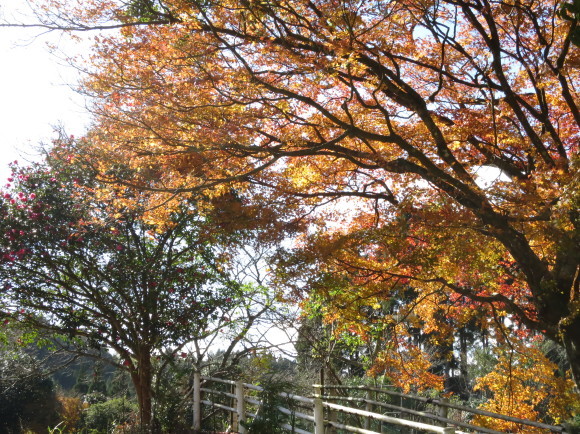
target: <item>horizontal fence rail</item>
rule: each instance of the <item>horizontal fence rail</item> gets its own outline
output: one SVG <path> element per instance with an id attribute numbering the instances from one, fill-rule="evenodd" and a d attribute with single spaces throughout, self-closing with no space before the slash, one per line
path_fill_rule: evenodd
<path id="1" fill-rule="evenodd" d="M 281 423 L 280 427 L 298 434 L 321 434 L 336 433 L 336 429 L 346 432 L 362 434 L 379 434 L 383 425 L 396 426 L 420 432 L 447 434 L 464 434 L 473 433 L 498 434 L 502 432 L 468 423 L 474 415 L 478 415 L 515 423 L 523 427 L 531 427 L 543 429 L 552 433 L 566 433 L 564 427 L 545 424 L 490 412 L 450 403 L 443 399 L 434 399 L 405 394 L 382 388 L 361 386 L 315 385 L 313 397 L 307 397 L 285 392 L 276 394 L 287 401 L 289 409 L 282 405 L 276 405 L 275 409 L 281 413 L 290 417 L 292 423 Z M 229 413 L 231 419 L 230 432 L 246 434 L 248 422 L 257 418 L 264 404 L 255 394 L 265 391 L 263 387 L 243 382 L 211 377 L 203 377 L 196 373 L 194 377 L 193 404 L 193 430 L 200 433 L 202 424 L 202 404 L 214 410 L 218 409 Z M 380 401 L 380 393 L 390 397 L 416 401 L 422 405 L 422 409 L 413 409 Z M 332 390 L 345 392 L 352 391 L 364 392 L 365 397 L 358 397 L 339 394 L 325 395 L 324 393 Z M 468 421 L 451 419 L 448 415 L 449 408 L 467 415 Z M 217 390 L 217 386 L 209 387 L 213 383 L 230 390 Z M 433 406 L 434 412 L 423 411 L 426 406 Z M 371 423 L 379 426 L 379 431 L 372 431 Z M 338 420 L 339 413 L 344 420 Z M 420 420 L 410 420 L 411 416 Z M 405 414 L 408 418 L 400 417 Z"/>
<path id="2" fill-rule="evenodd" d="M 373 391 L 386 394 L 392 396 L 416 400 L 416 401 L 435 405 L 441 407 L 446 407 L 473 414 L 507 421 L 519 424 L 548 430 L 554 432 L 564 432 L 565 428 L 562 426 L 551 425 L 519 418 L 500 414 L 487 411 L 464 406 L 448 402 L 444 400 L 435 399 L 405 394 L 381 388 L 361 386 L 326 385 L 325 388 L 330 389 L 339 389 L 352 390 L 356 389 Z M 498 433 L 492 430 L 484 431 L 482 427 L 478 429 L 482 432 L 487 432 Z"/>
<path id="3" fill-rule="evenodd" d="M 452 427 L 441 427 L 427 424 L 383 415 L 358 409 L 325 402 L 322 406 L 332 409 L 338 410 L 347 413 L 354 414 L 374 419 L 396 425 L 406 426 L 407 427 L 432 433 L 447 434 L 455 434 L 455 429 Z M 338 423 L 330 422 L 331 425 L 339 425 Z M 372 431 L 363 430 L 371 433 Z"/>
<path id="4" fill-rule="evenodd" d="M 390 409 L 400 413 L 405 413 L 423 418 L 430 419 L 468 429 L 475 430 L 479 433 L 492 434 L 502 434 L 501 432 L 460 421 L 441 416 L 436 414 L 423 411 L 419 411 L 378 401 L 362 398 L 357 398 L 338 396 L 326 396 L 327 399 L 347 401 L 350 402 L 361 402 L 379 407 Z"/>

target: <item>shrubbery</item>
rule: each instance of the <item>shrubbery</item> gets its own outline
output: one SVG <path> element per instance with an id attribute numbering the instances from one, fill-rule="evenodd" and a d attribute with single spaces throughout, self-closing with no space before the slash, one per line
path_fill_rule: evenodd
<path id="1" fill-rule="evenodd" d="M 17 433 L 24 429 L 28 429 L 34 432 L 40 432 L 48 426 L 53 425 L 58 422 L 58 404 L 53 383 L 40 369 L 35 361 L 25 354 L 15 351 L 3 351 L 0 360 L 0 433 Z"/>
<path id="2" fill-rule="evenodd" d="M 134 422 L 134 418 L 138 410 L 136 404 L 124 398 L 115 398 L 104 402 L 93 404 L 87 409 L 85 419 L 85 427 L 92 433 L 110 432 L 113 427 Z"/>

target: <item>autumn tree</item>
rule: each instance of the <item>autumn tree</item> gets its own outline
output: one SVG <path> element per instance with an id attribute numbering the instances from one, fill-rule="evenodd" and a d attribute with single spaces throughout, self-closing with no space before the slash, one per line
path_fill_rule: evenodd
<path id="1" fill-rule="evenodd" d="M 505 312 L 529 330 L 539 332 L 565 347 L 576 383 L 580 382 L 579 248 L 578 141 L 580 115 L 577 91 L 579 50 L 572 43 L 577 22 L 558 2 L 536 1 L 445 0 L 441 1 L 271 0 L 163 1 L 101 2 L 96 0 L 73 6 L 69 2 L 51 1 L 47 26 L 82 30 L 112 26 L 121 30 L 96 37 L 84 90 L 95 97 L 96 124 L 89 134 L 96 154 L 111 153 L 144 171 L 155 166 L 159 177 L 153 188 L 183 193 L 231 182 L 249 182 L 273 189 L 276 194 L 302 198 L 304 208 L 327 203 L 325 219 L 333 233 L 317 238 L 337 248 L 347 242 L 351 256 L 338 251 L 326 269 L 334 272 L 337 256 L 347 271 L 362 270 L 350 290 L 357 291 L 364 275 L 381 287 L 376 297 L 388 298 L 396 280 L 409 279 L 419 292 L 468 301 L 491 312 Z M 480 175 L 485 167 L 502 174 L 484 186 Z M 128 185 L 144 186 L 143 178 L 115 177 Z M 108 164 L 100 168 L 106 178 Z"/>
<path id="2" fill-rule="evenodd" d="M 14 165 L 10 185 L 0 197 L 1 230 L 0 255 L 0 274 L 2 281 L 2 319 L 5 323 L 17 322 L 58 340 L 51 342 L 75 353 L 99 358 L 129 372 L 138 398 L 141 425 L 151 428 L 155 410 L 153 398 L 160 402 L 158 383 L 164 371 L 170 368 L 176 358 L 187 357 L 193 366 L 201 366 L 209 344 L 216 345 L 216 337 L 222 340 L 229 355 L 221 361 L 224 367 L 240 351 L 240 344 L 253 348 L 246 341 L 254 325 L 272 308 L 272 301 L 261 288 L 237 279 L 230 272 L 235 250 L 248 236 L 224 226 L 224 215 L 229 209 L 222 200 L 219 216 L 210 214 L 211 205 L 203 206 L 203 199 L 184 201 L 161 226 L 143 220 L 144 194 L 119 190 L 110 193 L 107 186 L 96 183 L 90 174 L 79 170 L 70 159 L 63 165 L 39 164 L 25 169 Z M 117 359 L 108 358 L 110 350 L 117 354 Z"/>

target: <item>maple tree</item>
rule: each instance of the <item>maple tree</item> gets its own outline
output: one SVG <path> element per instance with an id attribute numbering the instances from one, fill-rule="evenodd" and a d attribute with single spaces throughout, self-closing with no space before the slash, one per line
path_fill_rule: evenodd
<path id="1" fill-rule="evenodd" d="M 580 259 L 578 149 L 580 114 L 577 94 L 579 50 L 572 43 L 578 21 L 556 2 L 465 0 L 424 1 L 288 0 L 191 0 L 83 2 L 77 6 L 52 0 L 48 25 L 67 29 L 118 28 L 118 33 L 97 36 L 84 89 L 95 98 L 96 125 L 87 135 L 102 163 L 92 163 L 104 175 L 130 186 L 182 193 L 228 185 L 252 183 L 283 197 L 302 198 L 302 207 L 321 207 L 312 216 L 325 234 L 304 238 L 316 246 L 302 250 L 304 255 L 323 253 L 324 260 L 315 261 L 319 270 L 344 276 L 343 297 L 387 299 L 403 280 L 411 282 L 420 299 L 431 292 L 472 309 L 509 315 L 524 329 L 539 332 L 565 347 L 576 384 L 580 383 Z M 130 162 L 140 175 L 128 177 L 110 170 L 114 158 Z M 479 174 L 489 166 L 502 174 L 483 186 Z"/>
<path id="2" fill-rule="evenodd" d="M 514 351 L 498 351 L 500 355 L 498 364 L 494 370 L 477 381 L 476 389 L 491 389 L 494 397 L 479 407 L 485 410 L 502 414 L 509 414 L 523 419 L 538 420 L 538 408 L 541 404 L 545 407 L 545 411 L 555 423 L 560 423 L 570 417 L 570 408 L 575 413 L 578 407 L 578 401 L 570 385 L 571 379 L 560 376 L 554 376 L 554 371 L 558 370 L 557 364 L 547 359 L 540 349 L 519 344 Z M 500 431 L 523 432 L 545 432 L 545 430 L 519 426 L 515 423 L 496 420 L 482 416 L 477 416 L 474 421 L 477 425 L 489 427 Z"/>
<path id="3" fill-rule="evenodd" d="M 202 207 L 203 199 L 184 201 L 162 226 L 143 221 L 144 194 L 117 190 L 113 196 L 87 172 L 81 170 L 69 160 L 64 164 L 57 159 L 47 163 L 23 168 L 14 164 L 12 176 L 0 199 L 0 269 L 2 306 L 1 317 L 5 325 L 14 322 L 39 331 L 69 352 L 95 357 L 113 350 L 119 358 L 102 357 L 105 361 L 129 372 L 137 395 L 142 427 L 151 427 L 154 420 L 153 397 L 160 403 L 159 381 L 177 358 L 188 358 L 193 367 L 202 368 L 210 346 L 227 336 L 222 359 L 216 369 L 225 369 L 232 360 L 242 357 L 261 343 L 247 343 L 255 324 L 272 309 L 272 301 L 259 286 L 232 274 L 236 245 L 247 241 L 250 235 L 223 227 L 224 202 L 219 215 L 209 213 L 210 206 Z"/>

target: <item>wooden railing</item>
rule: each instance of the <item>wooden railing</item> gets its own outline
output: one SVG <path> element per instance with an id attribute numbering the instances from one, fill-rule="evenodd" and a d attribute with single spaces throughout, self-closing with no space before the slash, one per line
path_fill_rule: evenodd
<path id="1" fill-rule="evenodd" d="M 451 434 L 480 433 L 497 434 L 502 432 L 468 423 L 474 415 L 478 415 L 511 422 L 520 426 L 520 432 L 527 432 L 526 427 L 537 428 L 553 433 L 566 433 L 562 426 L 555 426 L 498 414 L 455 404 L 442 399 L 436 399 L 404 394 L 389 389 L 361 386 L 313 385 L 314 392 L 311 398 L 283 392 L 278 395 L 293 404 L 287 407 L 277 406 L 278 411 L 291 417 L 293 423 L 282 423 L 281 427 L 298 434 L 322 434 L 335 433 L 337 429 L 347 432 L 366 434 L 380 434 L 382 424 L 403 427 L 420 432 Z M 193 426 L 195 432 L 200 431 L 202 426 L 202 405 L 228 412 L 231 417 L 230 432 L 246 433 L 247 422 L 257 417 L 257 409 L 264 404 L 255 396 L 264 390 L 262 387 L 237 381 L 194 375 Z M 380 394 L 403 400 L 421 403 L 423 410 L 416 409 L 384 402 L 380 398 Z M 212 384 L 229 385 L 229 391 L 208 387 Z M 361 393 L 365 396 L 350 396 L 349 392 Z M 456 413 L 452 419 L 449 415 L 449 409 Z M 378 431 L 371 430 L 378 425 Z M 340 422 L 338 414 L 343 415 Z M 331 390 L 335 394 L 328 394 Z"/>

